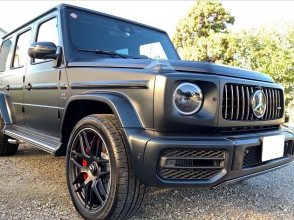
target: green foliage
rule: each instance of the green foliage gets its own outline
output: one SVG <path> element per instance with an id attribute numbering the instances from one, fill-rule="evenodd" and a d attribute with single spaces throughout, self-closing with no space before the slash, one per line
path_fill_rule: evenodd
<path id="1" fill-rule="evenodd" d="M 172 40 L 183 59 L 190 60 L 195 60 L 211 62 L 215 62 L 219 61 L 221 63 L 226 62 L 230 62 L 232 58 L 229 48 L 229 42 L 227 38 L 227 32 L 228 34 L 227 25 L 229 24 L 233 24 L 235 19 L 223 8 L 222 4 L 216 1 L 196 1 L 195 5 L 191 7 L 186 17 L 181 19 L 176 27 L 176 31 Z"/>

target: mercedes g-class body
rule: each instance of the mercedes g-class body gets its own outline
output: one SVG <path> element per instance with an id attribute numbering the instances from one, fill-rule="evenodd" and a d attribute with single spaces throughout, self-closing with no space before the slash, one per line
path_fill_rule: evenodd
<path id="1" fill-rule="evenodd" d="M 98 12 L 69 5 L 62 4 L 46 12 L 4 36 L 1 45 L 0 85 L 1 91 L 0 95 L 1 111 L 0 155 L 11 155 L 17 152 L 19 143 L 26 143 L 58 156 L 66 156 L 66 175 L 69 192 L 77 211 L 86 219 L 126 219 L 135 214 L 142 204 L 147 186 L 177 188 L 215 187 L 235 182 L 285 166 L 293 160 L 293 133 L 281 126 L 284 122 L 284 89 L 265 74 L 202 62 L 181 61 L 166 32 L 146 25 Z"/>

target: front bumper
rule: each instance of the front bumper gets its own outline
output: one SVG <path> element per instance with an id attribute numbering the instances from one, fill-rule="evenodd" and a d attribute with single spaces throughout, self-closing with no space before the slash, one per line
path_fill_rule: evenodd
<path id="1" fill-rule="evenodd" d="M 142 182 L 148 186 L 174 188 L 189 188 L 212 187 L 238 181 L 244 178 L 248 178 L 283 166 L 289 163 L 294 159 L 293 152 L 293 142 L 294 138 L 293 134 L 286 129 L 278 129 L 280 130 L 258 132 L 235 135 L 213 134 L 201 134 L 197 135 L 193 134 L 182 134 L 155 132 L 146 130 L 128 129 L 123 129 L 123 133 L 125 138 L 132 166 L 138 178 Z M 262 162 L 261 158 L 262 144 L 261 137 L 280 135 L 285 135 L 284 155 L 278 158 Z"/>

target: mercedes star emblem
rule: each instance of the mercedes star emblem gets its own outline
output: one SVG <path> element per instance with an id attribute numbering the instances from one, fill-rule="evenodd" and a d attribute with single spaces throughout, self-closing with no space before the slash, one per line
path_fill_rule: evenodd
<path id="1" fill-rule="evenodd" d="M 266 98 L 264 92 L 260 90 L 255 91 L 255 92 L 252 97 L 252 107 L 253 113 L 257 118 L 261 118 L 265 114 L 266 108 Z"/>

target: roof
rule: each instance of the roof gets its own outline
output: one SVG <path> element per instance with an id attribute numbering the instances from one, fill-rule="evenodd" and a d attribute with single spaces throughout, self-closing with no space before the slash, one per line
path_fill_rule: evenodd
<path id="1" fill-rule="evenodd" d="M 84 8 L 68 4 L 60 4 L 52 8 L 41 14 L 33 19 L 32 19 L 21 26 L 12 31 L 8 33 L 7 32 L 5 36 L 2 37 L 4 38 L 9 35 L 13 33 L 30 24 L 31 23 L 47 14 L 56 10 L 59 11 L 63 9 L 64 8 L 71 8 L 86 11 L 104 16 L 110 17 L 115 19 L 122 20 L 128 22 L 129 22 L 142 26 L 149 28 L 154 29 L 158 31 L 166 33 L 165 31 L 154 27 L 137 22 L 119 17 L 101 12 L 93 10 L 86 8 Z"/>

